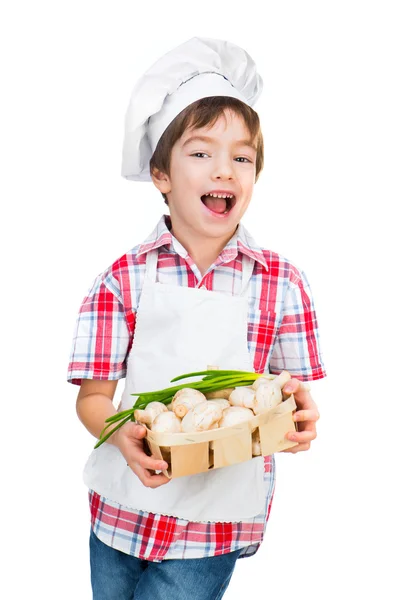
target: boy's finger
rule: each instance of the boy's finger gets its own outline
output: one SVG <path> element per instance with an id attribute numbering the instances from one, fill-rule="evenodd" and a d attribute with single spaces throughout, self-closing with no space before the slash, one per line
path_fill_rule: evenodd
<path id="1" fill-rule="evenodd" d="M 292 378 L 289 382 L 287 382 L 283 389 L 284 392 L 289 393 L 294 393 L 302 391 L 305 392 L 309 392 L 311 389 L 310 385 L 306 382 L 301 381 L 296 378 Z"/>
<path id="2" fill-rule="evenodd" d="M 299 389 L 300 381 L 294 378 L 291 379 L 291 380 L 287 382 L 283 388 L 284 392 L 289 394 L 294 393 Z"/>
<path id="3" fill-rule="evenodd" d="M 156 488 L 160 486 L 169 482 L 171 480 L 163 474 L 152 474 L 147 470 L 140 467 L 136 472 L 137 475 L 143 484 L 147 487 L 152 488 Z"/>
<path id="4" fill-rule="evenodd" d="M 138 453 L 137 461 L 144 469 L 157 470 L 164 470 L 168 468 L 166 461 L 156 459 L 147 455 L 142 451 Z"/>
<path id="5" fill-rule="evenodd" d="M 167 483 L 171 480 L 165 475 L 161 474 L 157 475 L 152 475 L 148 470 L 143 468 L 140 464 L 134 462 L 134 465 L 130 464 L 129 467 L 134 473 L 141 481 L 145 487 L 156 488 Z"/>
<path id="6" fill-rule="evenodd" d="M 297 432 L 291 432 L 287 434 L 286 433 L 286 438 L 292 441 L 299 443 L 311 442 L 312 440 L 316 439 L 317 435 L 315 429 L 313 430 L 305 430 Z"/>
<path id="7" fill-rule="evenodd" d="M 317 410 L 311 410 L 300 410 L 296 412 L 293 416 L 293 420 L 298 422 L 301 421 L 317 421 L 321 417 L 320 416 Z"/>
<path id="8" fill-rule="evenodd" d="M 135 423 L 135 426 L 132 432 L 132 433 L 137 439 L 141 439 L 145 437 L 147 431 L 145 426 L 138 423 Z"/>
<path id="9" fill-rule="evenodd" d="M 147 474 L 149 475 L 149 479 L 147 479 L 146 487 L 148 487 L 153 489 L 165 484 L 169 483 L 170 479 L 164 475 L 160 474 L 161 475 L 153 475 Z"/>

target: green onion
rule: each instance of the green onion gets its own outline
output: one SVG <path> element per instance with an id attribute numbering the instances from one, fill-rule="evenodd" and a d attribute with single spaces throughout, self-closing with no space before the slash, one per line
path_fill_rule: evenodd
<path id="1" fill-rule="evenodd" d="M 103 443 L 116 431 L 126 422 L 130 419 L 132 415 L 129 415 L 114 428 L 104 437 L 101 440 L 101 436 L 102 434 L 101 432 L 100 439 L 96 444 L 94 447 L 94 449 L 98 448 Z M 105 428 L 103 431 L 107 430 Z"/>
<path id="2" fill-rule="evenodd" d="M 178 376 L 171 380 L 171 382 L 175 381 L 194 376 L 205 375 L 204 379 L 212 378 L 224 375 L 236 375 L 240 377 L 245 375 L 254 376 L 252 377 L 259 375 L 252 372 L 248 372 L 233 370 L 206 370 L 208 371 L 195 372 Z"/>

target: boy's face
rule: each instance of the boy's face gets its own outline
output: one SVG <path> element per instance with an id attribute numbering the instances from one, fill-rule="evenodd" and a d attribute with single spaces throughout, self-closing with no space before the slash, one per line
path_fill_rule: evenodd
<path id="1" fill-rule="evenodd" d="M 256 174 L 256 150 L 248 145 L 249 133 L 241 117 L 231 111 L 224 111 L 225 118 L 220 117 L 213 126 L 196 129 L 187 129 L 171 150 L 170 175 L 160 174 L 160 179 L 152 178 L 157 188 L 167 195 L 173 231 L 183 231 L 183 235 L 218 238 L 228 240 L 234 233 L 251 200 Z M 234 198 L 230 200 L 213 198 L 206 196 L 210 191 L 220 195 L 233 194 Z M 196 136 L 207 136 L 206 140 L 199 140 Z"/>

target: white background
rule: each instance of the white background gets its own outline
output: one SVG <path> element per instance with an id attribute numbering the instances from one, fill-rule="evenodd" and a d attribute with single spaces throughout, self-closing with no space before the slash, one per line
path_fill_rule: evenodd
<path id="1" fill-rule="evenodd" d="M 306 272 L 313 290 L 328 378 L 313 385 L 313 394 L 320 408 L 319 435 L 308 453 L 277 456 L 278 478 L 272 513 L 264 543 L 255 558 L 240 560 L 225 598 L 231 600 L 245 597 L 328 600 L 370 598 L 407 599 L 407 438 L 408 396 L 407 371 L 408 301 L 407 282 L 408 124 L 408 24 L 407 2 L 387 1 L 189 2 L 83 1 L 10 3 L 0 13 L 1 97 L 2 301 L 2 478 L 1 543 L 4 553 L 2 587 L 8 587 L 7 598 L 39 597 L 47 599 L 91 598 L 88 561 L 89 513 L 81 469 L 95 441 L 77 419 L 74 406 L 78 389 L 65 380 L 77 309 L 95 276 L 148 235 L 166 207 L 153 184 L 128 182 L 120 177 L 123 124 L 130 93 L 139 76 L 165 52 L 196 35 L 226 39 L 244 47 L 255 60 L 265 87 L 257 106 L 265 138 L 265 167 L 255 188 L 253 200 L 243 222 L 260 244 L 285 255 Z"/>

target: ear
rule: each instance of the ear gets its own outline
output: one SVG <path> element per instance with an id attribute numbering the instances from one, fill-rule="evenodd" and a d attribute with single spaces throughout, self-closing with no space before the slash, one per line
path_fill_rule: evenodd
<path id="1" fill-rule="evenodd" d="M 171 185 L 169 176 L 164 173 L 160 171 L 155 167 L 154 167 L 151 173 L 152 180 L 154 184 L 161 193 L 169 193 L 171 190 Z"/>

